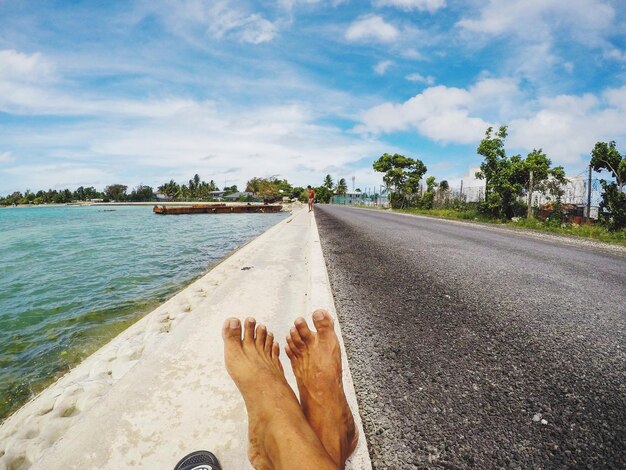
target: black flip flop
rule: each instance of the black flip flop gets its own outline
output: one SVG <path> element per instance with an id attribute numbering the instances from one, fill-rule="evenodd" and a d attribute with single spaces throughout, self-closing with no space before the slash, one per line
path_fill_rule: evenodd
<path id="1" fill-rule="evenodd" d="M 223 470 L 216 456 L 212 453 L 208 451 L 204 451 L 196 451 L 189 454 L 182 458 L 175 467 L 174 470 Z"/>

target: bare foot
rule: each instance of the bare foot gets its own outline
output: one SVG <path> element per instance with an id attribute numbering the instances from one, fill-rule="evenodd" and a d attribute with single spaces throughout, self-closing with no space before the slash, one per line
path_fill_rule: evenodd
<path id="1" fill-rule="evenodd" d="M 290 360 L 297 381 L 302 409 L 309 423 L 332 458 L 339 468 L 343 469 L 346 460 L 355 449 L 358 439 L 353 417 L 345 396 L 342 381 L 342 366 L 340 345 L 333 328 L 333 319 L 327 311 L 319 309 L 314 312 L 312 317 L 317 333 L 310 330 L 305 320 L 300 317 L 295 320 L 295 326 L 291 328 L 285 350 Z"/>
<path id="2" fill-rule="evenodd" d="M 248 457 L 256 470 L 296 468 L 302 458 L 306 465 L 297 467 L 305 469 L 334 468 L 333 463 L 307 422 L 293 391 L 287 382 L 279 358 L 279 345 L 263 325 L 256 326 L 254 318 L 245 319 L 243 341 L 241 322 L 235 318 L 228 318 L 224 324 L 223 331 L 225 361 L 228 372 L 241 393 L 247 409 L 249 430 Z"/>

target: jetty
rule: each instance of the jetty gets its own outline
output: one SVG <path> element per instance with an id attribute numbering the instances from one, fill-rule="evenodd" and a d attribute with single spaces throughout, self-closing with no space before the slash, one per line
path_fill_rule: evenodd
<path id="1" fill-rule="evenodd" d="M 282 205 L 268 205 L 270 204 L 260 205 L 245 204 L 237 205 L 229 205 L 222 203 L 214 204 L 197 204 L 189 206 L 170 207 L 163 205 L 161 206 L 155 205 L 152 211 L 156 214 L 163 215 L 204 214 L 215 214 L 238 213 L 276 213 L 282 211 Z"/>

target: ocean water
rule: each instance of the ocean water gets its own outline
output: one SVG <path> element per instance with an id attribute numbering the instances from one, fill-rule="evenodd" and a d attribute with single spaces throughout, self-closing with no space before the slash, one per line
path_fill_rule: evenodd
<path id="1" fill-rule="evenodd" d="M 151 206 L 62 206 L 0 209 L 0 421 L 32 396 L 141 317 L 208 270 L 213 263 L 284 218 L 287 214 L 242 214 L 161 216 L 153 214 Z"/>

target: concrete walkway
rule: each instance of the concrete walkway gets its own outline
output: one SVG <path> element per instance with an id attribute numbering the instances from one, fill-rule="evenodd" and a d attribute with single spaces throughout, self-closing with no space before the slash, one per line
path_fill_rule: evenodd
<path id="1" fill-rule="evenodd" d="M 107 469 L 140 468 L 170 469 L 186 453 L 200 449 L 212 450 L 219 457 L 225 469 L 250 469 L 246 456 L 247 424 L 244 403 L 224 368 L 221 326 L 227 316 L 252 316 L 269 327 L 284 347 L 284 338 L 297 315 L 309 316 L 313 308 L 323 307 L 336 314 L 314 216 L 303 209 L 281 222 L 235 253 L 204 276 L 124 332 L 15 414 L 0 428 L 1 468 L 92 468 Z M 365 439 L 361 437 L 359 445 L 347 468 L 371 469 Z M 346 392 L 356 418 L 360 436 L 364 437 L 353 387 L 344 352 L 344 364 Z M 288 360 L 283 352 L 283 360 L 290 384 L 296 389 Z"/>

